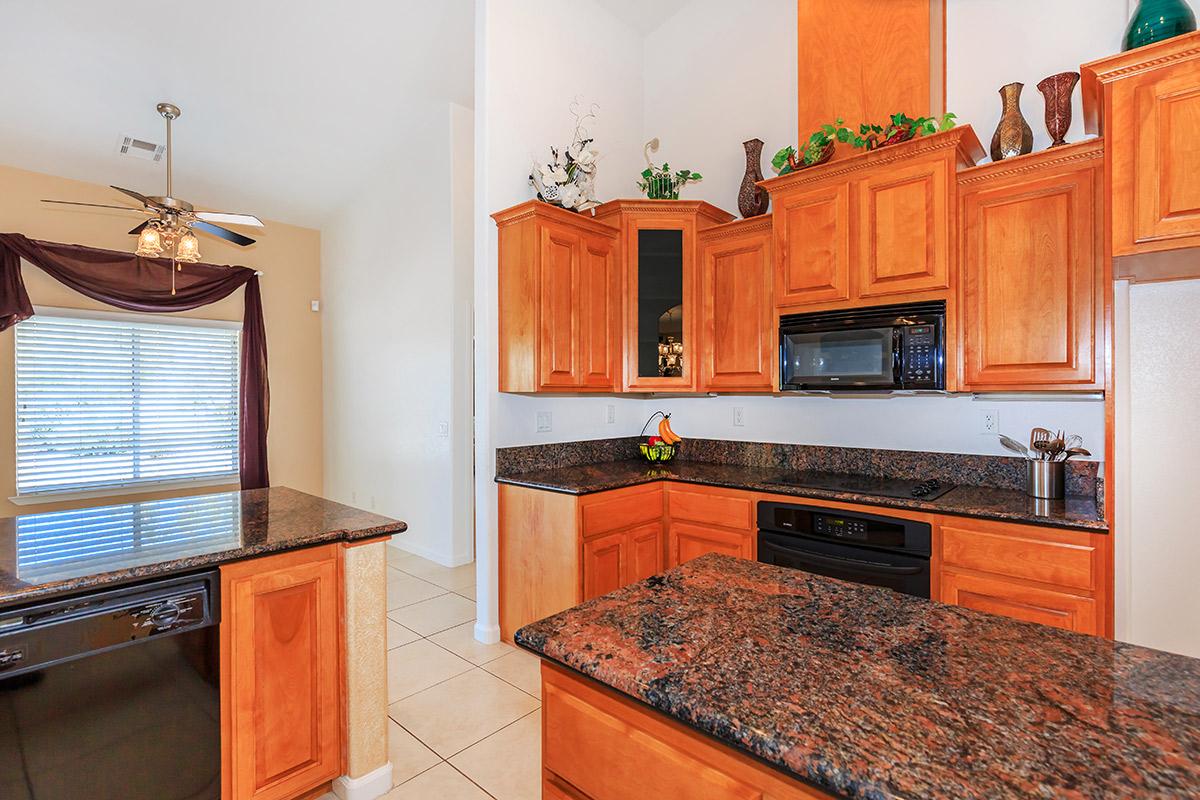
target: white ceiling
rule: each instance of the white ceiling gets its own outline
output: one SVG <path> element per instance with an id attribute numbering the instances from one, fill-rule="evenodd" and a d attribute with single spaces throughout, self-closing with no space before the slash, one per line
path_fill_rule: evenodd
<path id="1" fill-rule="evenodd" d="M 175 194 L 205 208 L 255 213 L 263 217 L 316 228 L 343 204 L 380 161 L 405 148 L 407 134 L 419 128 L 435 103 L 473 104 L 473 0 L 210 0 L 200 3 L 123 0 L 2 0 L 0 65 L 0 161 L 21 168 L 157 194 L 165 191 L 165 166 L 118 155 L 115 149 L 122 134 L 163 143 L 164 125 L 153 106 L 166 99 L 182 107 L 183 116 L 175 125 Z"/>

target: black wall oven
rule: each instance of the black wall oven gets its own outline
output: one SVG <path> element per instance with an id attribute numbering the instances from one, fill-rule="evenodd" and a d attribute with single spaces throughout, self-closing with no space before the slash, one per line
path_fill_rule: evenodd
<path id="1" fill-rule="evenodd" d="M 758 506 L 758 561 L 858 583 L 883 587 L 905 594 L 926 598 L 930 598 L 931 525 L 916 521 L 795 504 L 760 502 Z"/>
<path id="2" fill-rule="evenodd" d="M 781 390 L 941 390 L 945 388 L 945 302 L 935 302 L 791 315 L 780 319 L 780 340 Z"/>

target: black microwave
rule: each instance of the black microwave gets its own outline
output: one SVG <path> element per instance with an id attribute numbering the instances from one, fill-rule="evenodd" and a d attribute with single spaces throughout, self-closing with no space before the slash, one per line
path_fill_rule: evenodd
<path id="1" fill-rule="evenodd" d="M 945 303 L 940 301 L 791 315 L 780 318 L 780 386 L 783 391 L 820 390 L 943 390 L 945 386 Z"/>

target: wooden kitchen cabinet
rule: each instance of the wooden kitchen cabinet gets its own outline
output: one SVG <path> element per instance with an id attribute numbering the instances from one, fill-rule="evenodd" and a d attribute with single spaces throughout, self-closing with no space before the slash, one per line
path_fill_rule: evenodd
<path id="1" fill-rule="evenodd" d="M 734 216 L 702 201 L 626 199 L 610 201 L 595 209 L 595 219 L 620 232 L 624 318 L 623 332 L 623 388 L 627 391 L 692 391 L 698 387 L 698 357 L 698 234 L 709 227 L 731 221 Z"/>
<path id="2" fill-rule="evenodd" d="M 221 678 L 223 800 L 291 800 L 342 774 L 342 677 L 343 649 L 341 560 L 337 544 L 239 562 L 222 567 Z"/>
<path id="3" fill-rule="evenodd" d="M 984 520 L 944 517 L 941 526 L 941 566 L 940 599 L 944 602 L 1093 635 L 1112 635 L 1106 609 L 1110 606 L 1111 578 L 1109 563 L 1109 542 L 1104 534 Z"/>
<path id="4" fill-rule="evenodd" d="M 700 273 L 699 378 L 701 391 L 770 392 L 774 385 L 778 331 L 773 308 L 773 261 L 771 257 L 772 223 L 771 214 L 711 227 L 700 233 Z"/>
<path id="5" fill-rule="evenodd" d="M 667 540 L 667 567 L 671 568 L 707 553 L 718 553 L 752 560 L 756 553 L 757 531 L 755 518 L 757 498 L 753 493 L 731 489 L 685 484 L 668 484 L 666 491 Z"/>
<path id="6" fill-rule="evenodd" d="M 609 226 L 540 201 L 531 201 L 492 215 L 498 226 L 499 252 L 499 390 L 509 392 L 616 392 L 620 382 L 620 276 L 617 259 L 617 235 Z"/>
<path id="7" fill-rule="evenodd" d="M 585 600 L 614 591 L 625 584 L 625 578 L 628 573 L 627 560 L 629 548 L 626 535 L 622 532 L 617 532 L 584 541 L 582 547 L 583 599 Z"/>
<path id="8" fill-rule="evenodd" d="M 1194 32 L 1092 62 L 1081 67 L 1085 126 L 1089 133 L 1102 133 L 1107 159 L 1106 189 L 1111 198 L 1110 221 L 1112 254 L 1117 257 L 1141 255 L 1200 246 L 1200 135 L 1200 32 Z M 1177 277 L 1195 277 L 1200 274 L 1193 259 L 1178 262 L 1188 272 Z"/>
<path id="9" fill-rule="evenodd" d="M 762 184 L 771 194 L 774 211 L 775 305 L 782 313 L 945 299 L 952 305 L 957 259 L 954 243 L 957 217 L 955 172 L 974 165 L 984 152 L 970 126 L 961 126 L 945 132 L 869 152 L 862 152 L 766 181 Z"/>
<path id="10" fill-rule="evenodd" d="M 1109 282 L 1103 243 L 1103 141 L 1091 140 L 967 170 L 959 174 L 962 227 L 963 300 L 961 311 L 963 390 L 1064 389 L 1104 389 L 1105 311 Z"/>

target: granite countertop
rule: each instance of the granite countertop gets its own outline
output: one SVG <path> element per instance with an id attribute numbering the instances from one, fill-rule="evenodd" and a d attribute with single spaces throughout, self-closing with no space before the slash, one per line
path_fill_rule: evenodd
<path id="1" fill-rule="evenodd" d="M 515 633 L 518 645 L 586 675 L 827 792 L 850 798 L 1200 797 L 1200 660 L 945 605 L 885 590 L 713 554 L 525 627 Z"/>
<path id="2" fill-rule="evenodd" d="M 71 592 L 207 567 L 251 557 L 337 541 L 354 541 L 386 536 L 406 530 L 407 524 L 285 487 L 219 493 L 67 511 L 41 513 L 0 519 L 0 608 Z"/>
<path id="3" fill-rule="evenodd" d="M 905 498 L 893 498 L 784 485 L 774 482 L 790 473 L 776 468 L 683 461 L 654 465 L 638 459 L 563 467 L 529 472 L 497 474 L 496 482 L 578 495 L 626 487 L 659 480 L 665 480 L 816 499 L 827 499 L 861 504 L 1078 529 L 1105 534 L 1109 528 L 1094 497 L 1068 496 L 1064 501 L 1035 500 L 1019 490 L 981 486 L 960 485 L 933 501 Z"/>

